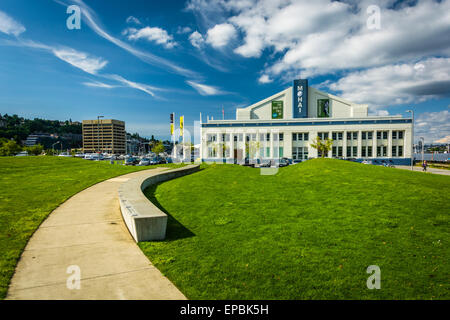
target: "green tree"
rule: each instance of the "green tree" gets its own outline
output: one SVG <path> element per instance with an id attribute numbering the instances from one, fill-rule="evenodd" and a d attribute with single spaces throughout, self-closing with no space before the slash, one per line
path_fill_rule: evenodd
<path id="1" fill-rule="evenodd" d="M 12 140 L 8 140 L 8 141 L 3 143 L 0 148 L 0 156 L 11 156 L 16 154 L 22 150 L 22 148 L 16 141 Z"/>
<path id="2" fill-rule="evenodd" d="M 314 148 L 315 148 L 321 156 L 323 158 L 327 155 L 332 146 L 333 140 L 328 138 L 325 140 L 321 140 L 318 135 L 310 146 Z"/>
<path id="3" fill-rule="evenodd" d="M 158 155 L 160 153 L 164 152 L 164 146 L 162 142 L 160 141 L 159 141 L 155 143 L 151 150 L 153 152 Z"/>
<path id="4" fill-rule="evenodd" d="M 39 144 L 36 145 L 27 147 L 25 149 L 29 154 L 36 155 L 36 156 L 41 154 L 43 150 L 43 146 Z"/>

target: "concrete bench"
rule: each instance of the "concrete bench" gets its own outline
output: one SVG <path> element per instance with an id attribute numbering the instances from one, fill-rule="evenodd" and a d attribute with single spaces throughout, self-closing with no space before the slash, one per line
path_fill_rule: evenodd
<path id="1" fill-rule="evenodd" d="M 166 234 L 167 220 L 167 215 L 157 207 L 144 195 L 143 191 L 151 185 L 183 176 L 195 172 L 199 170 L 199 165 L 189 165 L 184 167 L 172 170 L 160 172 L 156 174 L 150 172 L 148 176 L 139 177 L 125 182 L 119 187 L 119 197 L 121 212 L 126 225 L 136 242 L 156 240 L 163 240 Z"/>

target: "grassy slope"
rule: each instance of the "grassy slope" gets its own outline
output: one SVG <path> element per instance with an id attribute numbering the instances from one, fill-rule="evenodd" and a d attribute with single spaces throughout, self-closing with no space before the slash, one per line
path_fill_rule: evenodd
<path id="1" fill-rule="evenodd" d="M 149 167 L 139 167 L 112 165 L 106 162 L 95 162 L 72 158 L 50 157 L 0 157 L 0 289 L 0 300 L 5 297 L 8 285 L 19 257 L 31 235 L 52 210 L 71 196 L 84 189 L 98 182 L 116 176 L 144 169 L 149 169 Z"/>
<path id="2" fill-rule="evenodd" d="M 281 169 L 276 176 L 262 176 L 257 169 L 228 165 L 212 166 L 200 172 L 164 183 L 147 190 L 147 195 L 174 217 L 169 219 L 167 241 L 140 243 L 140 247 L 153 263 L 190 299 L 450 299 L 449 245 L 450 177 L 327 159 L 318 159 Z M 366 267 L 377 264 L 381 269 L 381 290 L 368 290 Z"/>

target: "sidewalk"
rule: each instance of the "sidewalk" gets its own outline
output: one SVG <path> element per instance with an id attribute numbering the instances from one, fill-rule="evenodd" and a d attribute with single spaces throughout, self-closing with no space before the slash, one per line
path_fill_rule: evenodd
<path id="1" fill-rule="evenodd" d="M 450 170 L 443 169 L 439 169 L 427 167 L 427 172 L 435 174 L 446 175 L 450 175 Z M 397 168 L 402 169 L 411 170 L 411 167 L 409 166 L 394 166 Z M 422 172 L 422 167 L 413 166 L 413 171 Z"/>
<path id="2" fill-rule="evenodd" d="M 152 265 L 133 240 L 122 219 L 118 199 L 118 187 L 125 181 L 138 176 L 155 174 L 168 168 L 155 168 L 118 177 L 102 182 L 84 190 L 69 199 L 51 213 L 30 239 L 17 266 L 8 291 L 7 299 L 94 299 L 99 300 L 114 299 L 187 299 L 180 291 Z M 68 289 L 66 283 L 71 274 L 67 272 L 67 268 L 73 265 L 79 266 L 81 273 L 81 289 Z"/>

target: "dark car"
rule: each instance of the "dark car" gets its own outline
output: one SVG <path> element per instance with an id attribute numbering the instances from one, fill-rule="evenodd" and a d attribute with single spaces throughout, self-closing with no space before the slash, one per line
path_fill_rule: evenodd
<path id="1" fill-rule="evenodd" d="M 281 158 L 279 162 L 279 167 L 284 167 L 289 165 L 290 163 L 289 159 L 287 158 Z"/>

